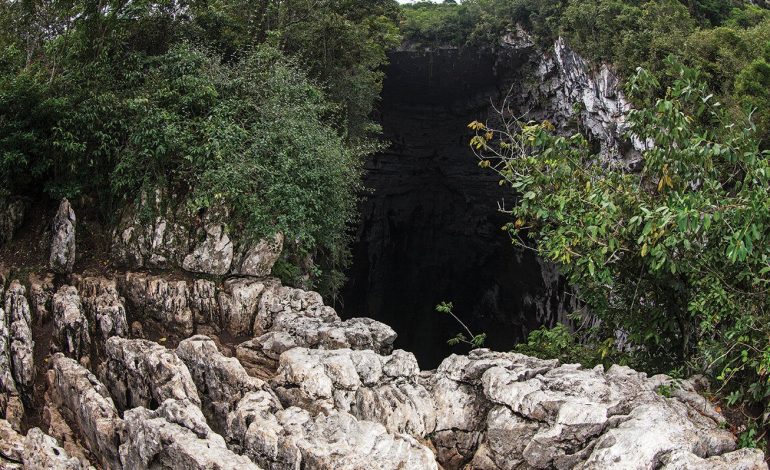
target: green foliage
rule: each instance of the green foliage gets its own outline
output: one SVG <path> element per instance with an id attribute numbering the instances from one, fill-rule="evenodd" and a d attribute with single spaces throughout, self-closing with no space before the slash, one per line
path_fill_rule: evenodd
<path id="1" fill-rule="evenodd" d="M 440 4 L 427 1 L 402 6 L 403 19 L 400 26 L 405 42 L 410 45 L 418 45 L 429 46 L 433 45 L 444 46 L 463 46 L 476 25 L 476 18 L 473 17 L 471 8 L 467 4 L 446 3 Z"/>
<path id="2" fill-rule="evenodd" d="M 110 217 L 117 208 L 156 186 L 182 195 L 194 209 L 227 205 L 231 210 L 229 228 L 251 239 L 282 230 L 292 251 L 291 261 L 314 258 L 311 283 L 330 292 L 342 282 L 339 270 L 348 260 L 347 235 L 359 186 L 362 156 L 377 149 L 378 128 L 368 117 L 380 92 L 385 52 L 401 40 L 396 25 L 398 6 L 390 0 L 192 1 L 111 1 L 103 2 L 5 2 L 0 8 L 0 195 L 15 194 L 52 197 L 87 195 L 98 201 L 104 217 Z"/>
<path id="3" fill-rule="evenodd" d="M 487 337 L 486 333 L 474 334 L 462 320 L 454 314 L 452 302 L 442 302 L 435 307 L 437 312 L 450 315 L 465 331 L 468 335 L 462 332 L 446 341 L 449 346 L 456 346 L 462 344 L 468 345 L 473 348 L 479 348 L 483 346 Z"/>
<path id="4" fill-rule="evenodd" d="M 613 336 L 595 345 L 582 343 L 581 332 L 573 332 L 565 324 L 557 324 L 554 328 L 542 327 L 529 333 L 526 343 L 517 344 L 514 350 L 521 353 L 546 359 L 557 359 L 566 363 L 579 363 L 587 367 L 593 367 L 599 364 L 607 366 L 619 363 L 628 363 L 628 358 L 621 355 L 615 347 Z"/>
<path id="5" fill-rule="evenodd" d="M 770 39 L 770 11 L 764 6 L 758 6 L 746 1 L 718 0 L 578 0 L 564 1 L 542 0 L 466 0 L 461 6 L 424 4 L 402 7 L 405 19 L 401 24 L 402 31 L 409 43 L 421 45 L 449 45 L 495 48 L 503 34 L 521 25 L 542 49 L 549 50 L 557 37 L 563 37 L 569 46 L 594 63 L 610 63 L 624 77 L 630 77 L 640 66 L 656 74 L 666 71 L 666 57 L 674 53 L 684 58 L 685 64 L 703 71 L 703 78 L 731 111 L 739 115 L 744 106 L 753 106 L 762 110 L 766 108 L 761 93 L 754 94 L 755 99 L 743 99 L 744 86 L 747 81 L 754 81 L 761 87 L 761 80 L 756 81 L 764 46 Z M 770 124 L 762 112 L 755 115 L 759 136 L 765 141 L 770 139 Z M 738 84 L 738 74 L 744 70 L 747 76 Z"/>
<path id="6" fill-rule="evenodd" d="M 471 144 L 478 151 L 481 166 L 493 168 L 518 196 L 518 205 L 510 212 L 514 221 L 505 226 L 515 243 L 527 244 L 532 237 L 541 256 L 559 264 L 598 323 L 582 333 L 581 342 L 596 349 L 621 333 L 623 340 L 617 347 L 634 364 L 652 372 L 665 372 L 684 365 L 686 373 L 705 372 L 718 381 L 724 394 L 731 392 L 736 403 L 765 405 L 770 392 L 770 339 L 767 287 L 770 282 L 770 165 L 750 122 L 728 112 L 709 91 L 700 73 L 669 59 L 666 86 L 642 68 L 629 81 L 629 93 L 641 106 L 627 114 L 631 136 L 647 143 L 641 170 L 635 172 L 592 153 L 583 135 L 556 136 L 550 123 L 523 123 L 503 116 L 503 127 L 493 128 L 478 122 L 470 123 L 476 134 Z M 561 331 L 540 333 L 535 344 L 550 343 L 554 353 L 571 346 Z"/>

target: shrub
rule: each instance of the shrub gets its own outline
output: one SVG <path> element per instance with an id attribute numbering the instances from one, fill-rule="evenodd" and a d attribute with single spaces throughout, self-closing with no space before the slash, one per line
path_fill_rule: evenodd
<path id="1" fill-rule="evenodd" d="M 503 125 L 496 129 L 475 121 L 471 126 L 478 132 L 471 142 L 485 167 L 493 168 L 518 196 L 518 203 L 511 213 L 513 221 L 505 226 L 515 243 L 527 243 L 526 237 L 532 237 L 541 256 L 558 263 L 597 322 L 581 339 L 598 348 L 601 342 L 621 336 L 625 344 L 618 344 L 630 363 L 651 372 L 665 372 L 681 366 L 687 372 L 707 372 L 736 403 L 765 405 L 770 389 L 770 339 L 767 287 L 770 282 L 770 164 L 748 119 L 737 120 L 712 96 L 699 73 L 670 59 L 671 86 L 665 87 L 652 75 L 641 68 L 629 81 L 629 93 L 642 105 L 628 114 L 631 136 L 645 143 L 642 169 L 636 172 L 592 153 L 584 136 L 559 137 L 549 123 L 525 123 L 502 115 Z"/>

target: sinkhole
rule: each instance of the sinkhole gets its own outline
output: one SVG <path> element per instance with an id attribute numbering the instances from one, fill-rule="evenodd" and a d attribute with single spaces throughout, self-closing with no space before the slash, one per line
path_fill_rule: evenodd
<path id="1" fill-rule="evenodd" d="M 511 201 L 510 189 L 501 188 L 493 171 L 480 168 L 468 145 L 471 133 L 466 125 L 474 119 L 484 120 L 509 86 L 506 69 L 500 66 L 494 55 L 453 49 L 427 51 L 392 51 L 377 116 L 391 147 L 367 161 L 364 183 L 369 191 L 361 205 L 360 222 L 353 247 L 353 262 L 337 308 L 344 317 L 366 316 L 388 324 L 399 334 L 395 346 L 415 353 L 422 368 L 435 368 L 448 354 L 467 352 L 467 348 L 447 345 L 447 340 L 463 330 L 450 316 L 434 311 L 439 302 L 452 301 L 455 312 L 474 333 L 487 333 L 486 346 L 498 350 L 509 350 L 533 329 L 545 324 L 551 325 L 563 316 L 566 307 L 565 284 L 554 268 L 538 259 L 531 250 L 517 249 L 500 227 L 510 219 L 498 210 L 498 202 Z"/>

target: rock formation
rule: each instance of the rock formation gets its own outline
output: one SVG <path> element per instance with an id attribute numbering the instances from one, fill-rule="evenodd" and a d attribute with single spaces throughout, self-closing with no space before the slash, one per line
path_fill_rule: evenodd
<path id="1" fill-rule="evenodd" d="M 55 273 L 64 274 L 71 273 L 73 269 L 76 257 L 76 219 L 75 214 L 68 200 L 66 198 L 61 201 L 57 212 L 53 220 L 52 229 L 53 238 L 52 240 L 49 264 L 50 269 Z"/>
<path id="2" fill-rule="evenodd" d="M 20 199 L 16 199 L 7 202 L 0 210 L 0 247 L 10 241 L 23 222 L 26 209 L 26 205 L 24 201 Z"/>
<path id="3" fill-rule="evenodd" d="M 144 268 L 179 268 L 190 272 L 213 275 L 228 275 L 268 276 L 283 248 L 283 234 L 277 233 L 270 237 L 255 241 L 242 239 L 227 230 L 227 211 L 220 208 L 203 209 L 196 215 L 177 196 L 158 190 L 151 194 L 143 193 L 138 204 L 131 204 L 124 210 L 120 221 L 112 234 L 111 255 L 116 265 L 129 269 Z"/>
<path id="4" fill-rule="evenodd" d="M 78 290 L 73 286 L 63 285 L 55 294 L 52 301 L 54 330 L 53 335 L 53 351 L 62 352 L 67 356 L 78 360 L 89 356 L 91 343 L 89 331 L 89 323 L 84 313 Z"/>
<path id="5" fill-rule="evenodd" d="M 314 293 L 281 287 L 277 280 L 263 279 L 261 293 L 247 302 L 253 306 L 252 340 L 223 350 L 227 337 L 192 336 L 180 342 L 174 350 L 149 340 L 130 338 L 120 298 L 135 291 L 134 284 L 93 276 L 71 276 L 71 284 L 60 287 L 52 300 L 55 343 L 61 352 L 49 357 L 44 426 L 48 435 L 37 429 L 19 435 L 21 416 L 13 407 L 23 407 L 20 390 L 29 390 L 8 345 L 18 340 L 1 328 L 0 357 L 4 419 L 0 421 L 2 468 L 26 468 L 185 469 L 459 469 L 495 470 L 517 468 L 766 468 L 761 451 L 736 448 L 736 437 L 723 427 L 724 419 L 699 393 L 700 380 L 675 382 L 664 376 L 649 377 L 622 366 L 588 369 L 518 354 L 476 350 L 465 356 L 451 355 L 434 371 L 421 371 L 412 353 L 392 349 L 393 332 L 372 320 L 343 321 Z M 4 305 L 16 322 L 31 317 L 21 282 L 11 282 Z M 208 281 L 206 319 L 226 319 L 227 303 L 210 303 L 217 293 L 232 295 L 234 289 Z M 92 341 L 104 342 L 103 352 L 89 362 L 88 342 L 83 339 L 91 318 L 109 318 L 110 327 L 96 328 Z M 182 298 L 186 303 L 198 280 L 185 282 L 185 288 L 171 290 L 177 301 L 153 303 L 158 315 L 165 315 L 163 308 L 178 309 Z M 337 331 L 325 339 L 306 340 L 310 331 Z M 263 338 L 267 335 L 293 339 L 279 348 Z M 239 357 L 262 358 L 257 366 L 242 363 Z M 264 353 L 281 350 L 273 364 Z M 222 353 L 235 350 L 237 358 Z"/>

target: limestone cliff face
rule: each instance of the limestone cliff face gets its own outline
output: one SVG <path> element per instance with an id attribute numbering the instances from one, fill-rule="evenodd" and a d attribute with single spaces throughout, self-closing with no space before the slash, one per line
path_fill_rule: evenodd
<path id="1" fill-rule="evenodd" d="M 584 131 L 606 158 L 631 163 L 639 154 L 623 139 L 624 113 L 630 108 L 610 67 L 593 68 L 558 39 L 549 51 L 539 51 L 521 29 L 503 38 L 496 52 L 450 49 L 394 51 L 391 55 L 378 116 L 391 147 L 367 161 L 366 186 L 371 189 L 362 207 L 353 264 L 340 306 L 345 315 L 367 315 L 392 325 L 399 334 L 398 346 L 413 350 L 423 366 L 434 366 L 451 351 L 444 341 L 456 333 L 457 325 L 433 311 L 437 302 L 452 301 L 458 313 L 476 330 L 489 333 L 488 344 L 497 349 L 509 348 L 534 328 L 563 320 L 578 307 L 555 267 L 537 258 L 530 250 L 513 248 L 507 235 L 499 228 L 510 219 L 498 209 L 510 209 L 515 198 L 508 189 L 500 188 L 493 172 L 479 168 L 468 144 L 471 133 L 466 126 L 471 120 L 495 120 L 492 105 L 499 105 L 506 96 L 523 119 L 551 120 L 562 133 Z"/>

